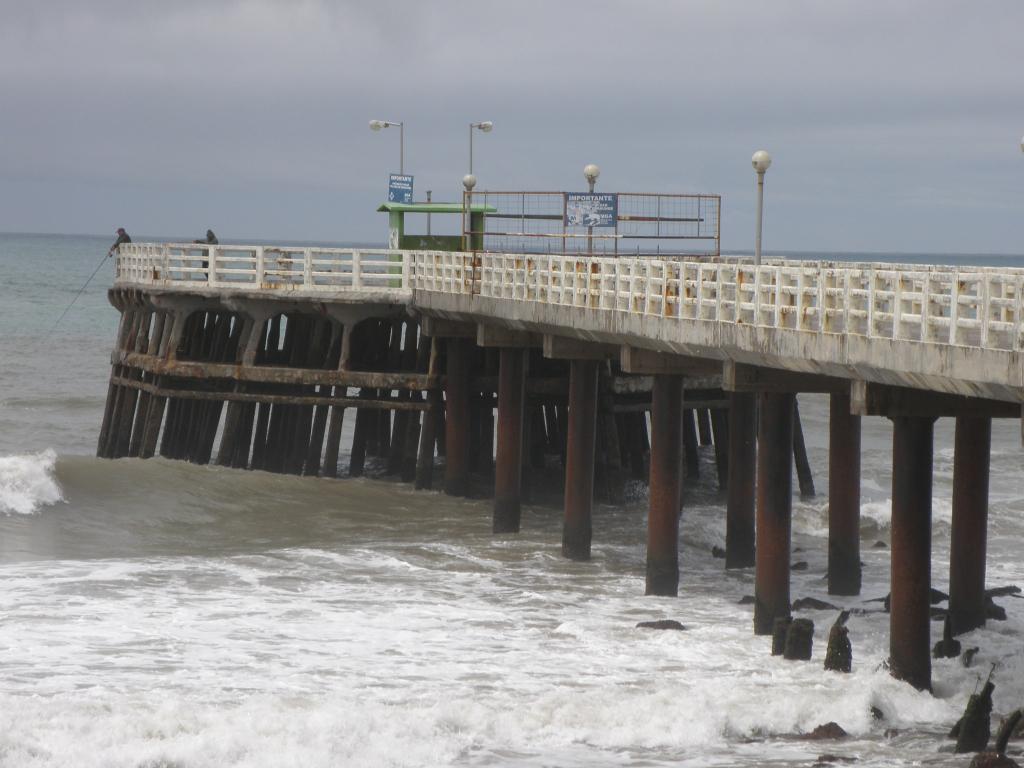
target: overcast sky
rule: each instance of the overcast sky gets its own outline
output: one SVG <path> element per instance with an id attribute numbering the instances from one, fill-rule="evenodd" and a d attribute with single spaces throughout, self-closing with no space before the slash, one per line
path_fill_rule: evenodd
<path id="1" fill-rule="evenodd" d="M 201 235 L 211 226 L 220 237 L 386 241 L 385 215 L 374 212 L 398 163 L 398 130 L 369 131 L 370 118 L 406 121 L 406 172 L 414 174 L 417 196 L 432 188 L 435 199 L 458 199 L 467 165 L 468 122 L 492 119 L 493 133 L 476 135 L 474 165 L 481 189 L 582 190 L 584 164 L 599 163 L 601 191 L 711 192 L 723 195 L 723 249 L 752 248 L 756 186 L 749 155 L 764 147 L 775 159 L 766 179 L 766 249 L 1024 253 L 1024 3 L 1018 0 L 976 2 L 914 1 L 601 2 L 597 0 L 286 2 L 194 0 L 0 0 L 0 231 L 111 233 L 120 225 L 137 235 Z"/>

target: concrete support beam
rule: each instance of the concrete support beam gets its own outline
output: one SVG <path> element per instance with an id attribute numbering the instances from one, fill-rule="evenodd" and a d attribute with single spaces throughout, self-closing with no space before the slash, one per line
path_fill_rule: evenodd
<path id="1" fill-rule="evenodd" d="M 678 592 L 679 571 L 678 558 L 678 527 L 682 482 L 680 470 L 682 454 L 682 377 L 675 375 L 657 375 L 654 381 L 652 412 L 646 578 L 646 595 L 676 596 Z"/>
<path id="2" fill-rule="evenodd" d="M 479 324 L 477 328 L 476 345 L 483 348 L 503 348 L 510 347 L 522 349 L 531 348 L 540 348 L 542 344 L 542 338 L 540 334 L 509 329 L 499 326 L 484 324 Z"/>
<path id="3" fill-rule="evenodd" d="M 986 617 L 985 586 L 989 476 L 991 443 L 991 418 L 962 416 L 956 419 L 953 483 L 949 587 L 949 615 L 954 635 L 985 625 Z"/>
<path id="4" fill-rule="evenodd" d="M 721 373 L 721 361 L 692 357 L 622 345 L 619 357 L 622 371 L 630 374 L 653 375 L 717 375 Z"/>
<path id="5" fill-rule="evenodd" d="M 617 357 L 620 349 L 614 345 L 600 343 L 566 337 L 544 334 L 542 347 L 544 357 L 554 359 L 600 361 Z"/>
<path id="6" fill-rule="evenodd" d="M 757 467 L 755 586 L 754 630 L 758 635 L 771 634 L 775 618 L 790 616 L 790 551 L 791 529 L 793 430 L 794 395 L 773 393 L 760 395 Z"/>
<path id="7" fill-rule="evenodd" d="M 469 449 L 470 419 L 470 361 L 471 343 L 465 336 L 447 339 L 447 370 L 445 394 L 446 435 L 445 492 L 450 495 L 461 496 L 467 494 L 470 462 Z"/>
<path id="8" fill-rule="evenodd" d="M 522 349 L 504 347 L 500 349 L 497 419 L 497 440 L 493 518 L 493 533 L 516 532 L 520 531 L 523 433 L 527 351 Z"/>
<path id="9" fill-rule="evenodd" d="M 726 540 L 726 568 L 745 568 L 755 565 L 755 513 L 757 408 L 755 394 L 734 392 L 729 394 L 729 418 L 728 422 L 729 470 L 727 490 Z"/>
<path id="10" fill-rule="evenodd" d="M 477 326 L 473 323 L 456 321 L 424 315 L 422 319 L 421 329 L 424 335 L 434 338 L 450 338 L 475 339 L 477 335 Z"/>
<path id="11" fill-rule="evenodd" d="M 891 674 L 921 690 L 931 690 L 930 603 L 931 505 L 932 501 L 933 419 L 916 416 L 894 417 L 891 541 L 890 664 Z"/>
<path id="12" fill-rule="evenodd" d="M 968 397 L 907 387 L 890 386 L 863 381 L 853 381 L 851 387 L 851 412 L 857 415 L 894 417 L 901 416 L 915 416 L 925 418 L 972 416 L 995 418 L 1020 418 L 1022 413 L 1022 403 Z"/>
<path id="13" fill-rule="evenodd" d="M 858 595 L 861 588 L 860 543 L 860 475 L 861 417 L 850 414 L 850 393 L 835 392 L 830 397 L 829 465 L 829 488 L 828 593 L 838 595 Z"/>
<path id="14" fill-rule="evenodd" d="M 575 560 L 588 560 L 590 556 L 592 529 L 592 508 L 594 481 L 598 376 L 598 362 L 591 360 L 572 360 L 570 364 L 570 381 L 567 449 L 566 454 L 563 539 L 562 546 L 563 556 Z"/>
<path id="15" fill-rule="evenodd" d="M 782 393 L 847 391 L 850 381 L 841 378 L 761 367 L 728 360 L 722 366 L 722 388 L 727 391 L 744 392 L 775 392 Z"/>

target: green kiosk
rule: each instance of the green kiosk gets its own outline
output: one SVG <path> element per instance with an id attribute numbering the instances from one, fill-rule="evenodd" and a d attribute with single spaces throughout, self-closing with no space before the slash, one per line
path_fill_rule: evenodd
<path id="1" fill-rule="evenodd" d="M 485 214 L 497 212 L 497 207 L 484 204 L 472 204 L 469 211 L 470 219 L 468 247 L 464 247 L 464 235 L 406 234 L 405 223 L 405 215 L 410 213 L 423 214 L 465 214 L 465 206 L 458 203 L 408 203 L 386 202 L 376 210 L 389 213 L 389 227 L 388 248 L 394 250 L 440 250 L 445 251 L 482 250 Z"/>

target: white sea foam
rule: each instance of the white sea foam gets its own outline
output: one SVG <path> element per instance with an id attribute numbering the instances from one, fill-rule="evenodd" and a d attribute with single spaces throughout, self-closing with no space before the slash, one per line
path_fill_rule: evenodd
<path id="1" fill-rule="evenodd" d="M 0 514 L 32 514 L 41 507 L 63 501 L 64 497 L 55 476 L 56 454 L 51 448 L 38 453 L 25 455 L 0 456 Z"/>

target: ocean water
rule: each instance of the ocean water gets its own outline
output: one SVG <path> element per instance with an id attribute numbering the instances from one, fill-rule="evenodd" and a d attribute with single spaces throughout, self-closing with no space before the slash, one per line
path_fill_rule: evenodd
<path id="1" fill-rule="evenodd" d="M 55 331 L 51 326 L 103 257 L 112 238 L 0 235 L 0 548 L 0 766 L 203 768 L 217 766 L 810 766 L 828 753 L 864 766 L 967 765 L 945 736 L 981 677 L 994 665 L 996 716 L 1024 704 L 1024 599 L 1001 598 L 1009 618 L 959 638 L 980 650 L 971 669 L 954 660 L 934 661 L 934 694 L 917 692 L 886 673 L 888 617 L 872 599 L 888 592 L 888 542 L 892 431 L 884 419 L 864 419 L 862 483 L 863 595 L 852 599 L 826 595 L 827 401 L 804 395 L 800 407 L 819 496 L 794 505 L 794 557 L 809 567 L 793 573 L 793 597 L 814 597 L 861 610 L 849 620 L 855 667 L 850 676 L 822 671 L 825 638 L 836 611 L 809 611 L 816 627 L 813 661 L 797 664 L 769 656 L 770 639 L 753 636 L 751 608 L 738 602 L 753 591 L 751 571 L 726 572 L 709 550 L 724 543 L 724 508 L 712 483 L 712 456 L 705 451 L 701 482 L 687 486 L 681 533 L 681 593 L 677 599 L 643 597 L 646 491 L 634 483 L 624 504 L 595 510 L 593 561 L 575 564 L 560 557 L 561 512 L 556 500 L 527 506 L 518 536 L 493 536 L 487 499 L 453 499 L 381 478 L 324 480 L 196 466 L 158 459 L 106 461 L 94 458 L 117 315 L 104 298 L 113 273 L 108 261 Z M 993 431 L 988 585 L 1024 584 L 1024 459 L 1018 422 L 996 422 Z M 932 585 L 947 586 L 953 423 L 942 419 L 936 429 Z M 796 736 L 832 720 L 851 735 L 838 742 L 810 742 Z M 638 631 L 638 620 L 678 618 L 686 632 Z M 935 261 L 1024 265 L 1013 257 L 934 256 Z M 826 254 L 878 261 L 877 254 Z M 892 261 L 929 261 L 899 253 Z"/>

